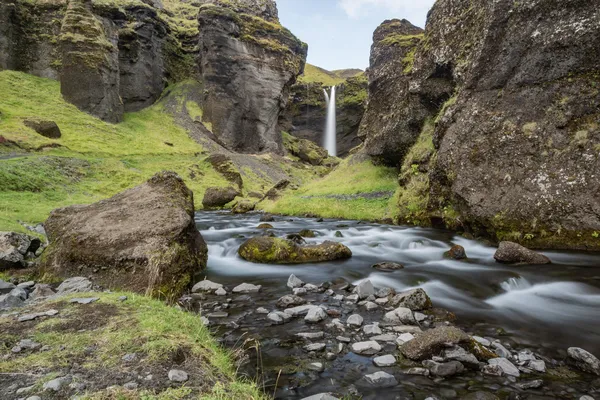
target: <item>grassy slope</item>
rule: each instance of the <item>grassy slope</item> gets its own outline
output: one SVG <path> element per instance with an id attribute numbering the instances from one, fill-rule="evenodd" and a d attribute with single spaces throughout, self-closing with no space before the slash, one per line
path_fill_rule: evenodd
<path id="1" fill-rule="evenodd" d="M 0 75 L 0 114 L 0 134 L 7 139 L 18 143 L 21 148 L 0 146 L 0 153 L 15 152 L 25 156 L 0 161 L 0 230 L 24 230 L 17 220 L 33 223 L 42 222 L 52 209 L 66 205 L 93 202 L 113 195 L 124 189 L 137 185 L 161 170 L 174 170 L 183 177 L 196 196 L 201 199 L 206 187 L 229 184 L 204 161 L 203 148 L 189 138 L 185 130 L 174 123 L 171 117 L 163 112 L 160 102 L 149 108 L 137 113 L 126 114 L 124 122 L 116 125 L 106 123 L 84 113 L 62 100 L 58 82 L 10 71 L 2 71 Z M 46 118 L 55 121 L 62 130 L 62 138 L 55 140 L 46 139 L 23 125 L 22 119 L 27 117 Z M 51 144 L 59 144 L 65 147 L 48 148 L 43 151 L 33 152 L 38 147 Z"/>
<path id="2" fill-rule="evenodd" d="M 319 82 L 326 86 L 331 86 L 338 85 L 346 81 L 349 76 L 347 76 L 347 70 L 328 71 L 319 67 L 310 64 L 306 64 L 304 74 L 298 78 L 299 82 L 304 83 L 315 83 Z M 359 75 L 363 72 L 354 75 Z"/>
<path id="3" fill-rule="evenodd" d="M 378 220 L 393 217 L 396 209 L 397 197 L 376 199 L 364 199 L 360 198 L 347 200 L 328 197 L 323 196 L 362 194 L 385 191 L 394 192 L 398 189 L 396 169 L 376 166 L 369 161 L 355 162 L 352 157 L 346 159 L 331 173 L 323 178 L 309 183 L 294 191 L 288 192 L 281 198 L 274 202 L 265 202 L 260 205 L 264 210 L 271 212 L 292 215 L 301 215 L 310 213 L 325 217 L 367 220 Z M 306 197 L 316 196 L 311 198 Z"/>
<path id="4" fill-rule="evenodd" d="M 14 316 L 0 318 L 0 337 L 5 345 L 12 346 L 26 336 L 51 349 L 41 352 L 25 352 L 0 360 L 0 373 L 37 373 L 42 376 L 35 386 L 34 392 L 41 392 L 41 386 L 44 382 L 54 378 L 61 369 L 68 368 L 76 360 L 83 375 L 101 383 L 105 375 L 115 374 L 122 369 L 125 374 L 131 369 L 121 358 L 126 354 L 136 353 L 138 360 L 135 365 L 141 370 L 158 372 L 157 380 L 164 381 L 163 373 L 176 365 L 173 360 L 183 353 L 185 360 L 182 369 L 187 369 L 191 378 L 189 384 L 151 391 L 147 389 L 125 390 L 121 388 L 88 391 L 83 399 L 180 399 L 192 394 L 196 398 L 205 400 L 234 399 L 256 400 L 266 398 L 254 384 L 241 381 L 236 378 L 233 355 L 218 345 L 198 316 L 166 305 L 159 301 L 130 293 L 90 293 L 89 296 L 100 297 L 98 302 L 87 305 L 76 305 L 66 302 L 71 297 L 87 297 L 78 293 L 31 307 L 31 311 L 42 311 L 53 308 L 59 310 L 58 316 L 24 324 L 17 330 L 13 329 Z M 123 294 L 129 298 L 124 302 L 118 301 Z M 82 325 L 88 329 L 81 330 Z"/>

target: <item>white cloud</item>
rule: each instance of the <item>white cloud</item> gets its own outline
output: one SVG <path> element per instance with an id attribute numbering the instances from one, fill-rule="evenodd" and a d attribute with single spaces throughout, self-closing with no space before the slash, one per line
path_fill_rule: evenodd
<path id="1" fill-rule="evenodd" d="M 374 7 L 384 8 L 395 13 L 403 13 L 410 14 L 415 11 L 428 10 L 431 6 L 434 0 L 362 0 L 338 0 L 338 4 L 347 14 L 350 18 L 359 18 L 364 15 L 369 13 Z M 405 16 L 399 15 L 400 19 Z"/>

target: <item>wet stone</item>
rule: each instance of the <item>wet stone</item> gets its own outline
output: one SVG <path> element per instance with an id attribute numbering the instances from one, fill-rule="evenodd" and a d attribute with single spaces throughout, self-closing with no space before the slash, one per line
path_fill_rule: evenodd
<path id="1" fill-rule="evenodd" d="M 396 358 L 392 355 L 386 355 L 374 358 L 373 362 L 376 366 L 381 367 L 388 367 L 393 365 L 396 364 Z"/>
<path id="2" fill-rule="evenodd" d="M 324 367 L 322 363 L 321 363 L 315 362 L 317 363 L 311 363 L 308 365 L 308 369 L 312 371 L 320 372 L 324 371 Z"/>
<path id="3" fill-rule="evenodd" d="M 377 304 L 371 301 L 369 301 L 365 303 L 364 306 L 367 311 L 373 311 L 378 309 L 379 307 Z"/>
<path id="4" fill-rule="evenodd" d="M 295 335 L 303 339 L 311 340 L 318 339 L 322 339 L 324 336 L 324 332 L 320 331 L 321 332 L 315 332 L 299 333 Z"/>
<path id="5" fill-rule="evenodd" d="M 363 342 L 359 342 L 352 344 L 351 348 L 354 353 L 362 355 L 372 355 L 377 353 L 381 351 L 382 349 L 381 345 L 375 341 L 367 341 Z"/>
<path id="6" fill-rule="evenodd" d="M 530 368 L 535 371 L 540 372 L 542 373 L 546 371 L 546 366 L 544 361 L 542 360 L 533 360 L 535 361 L 531 361 L 526 365 Z"/>
<path id="7" fill-rule="evenodd" d="M 266 308 L 260 307 L 261 308 L 257 308 L 256 311 L 257 314 L 269 314 L 269 312 Z"/>
<path id="8" fill-rule="evenodd" d="M 457 361 L 451 361 L 443 363 L 439 363 L 435 361 L 431 360 L 423 361 L 423 366 L 429 369 L 430 373 L 436 376 L 445 377 L 455 375 L 460 373 L 464 371 L 464 367 L 463 364 Z"/>
<path id="9" fill-rule="evenodd" d="M 307 323 L 317 323 L 322 321 L 326 319 L 327 318 L 327 314 L 322 308 L 318 307 L 312 307 L 308 312 L 304 319 Z"/>
<path id="10" fill-rule="evenodd" d="M 365 380 L 373 386 L 381 388 L 392 387 L 398 385 L 396 378 L 392 375 L 382 371 L 379 371 L 372 374 L 365 375 Z"/>
<path id="11" fill-rule="evenodd" d="M 255 285 L 246 283 L 242 283 L 233 289 L 233 293 L 258 293 L 261 289 L 262 285 Z"/>
<path id="12" fill-rule="evenodd" d="M 363 317 L 357 314 L 352 314 L 354 315 L 349 316 L 347 320 L 347 325 L 351 327 L 360 327 L 363 323 Z"/>
<path id="13" fill-rule="evenodd" d="M 378 335 L 382 334 L 382 331 L 378 323 L 373 323 L 375 324 L 366 325 L 363 327 L 363 331 L 366 335 L 370 335 L 370 336 L 374 335 Z"/>
<path id="14" fill-rule="evenodd" d="M 337 340 L 340 342 L 345 343 L 349 343 L 351 342 L 351 338 L 341 336 L 337 336 L 336 339 Z"/>
<path id="15" fill-rule="evenodd" d="M 311 352 L 315 351 L 314 352 L 322 351 L 326 348 L 326 344 L 324 343 L 312 343 L 314 344 L 309 344 L 303 347 L 305 351 Z"/>
<path id="16" fill-rule="evenodd" d="M 491 346 L 491 341 L 482 337 L 476 336 L 472 336 L 473 339 L 484 346 L 489 347 Z"/>
<path id="17" fill-rule="evenodd" d="M 489 365 L 496 365 L 500 367 L 505 375 L 514 376 L 514 377 L 518 377 L 520 376 L 520 372 L 519 371 L 508 359 L 504 358 L 495 358 L 493 359 L 488 360 Z"/>
<path id="18" fill-rule="evenodd" d="M 522 382 L 518 383 L 517 385 L 520 389 L 525 390 L 531 389 L 535 389 L 539 388 L 543 386 L 543 380 L 539 379 L 537 380 Z"/>
<path id="19" fill-rule="evenodd" d="M 370 280 L 364 280 L 356 286 L 355 291 L 355 292 L 358 296 L 359 299 L 365 299 L 370 296 L 375 294 L 376 292 L 374 287 Z"/>
<path id="20" fill-rule="evenodd" d="M 276 305 L 277 307 L 282 308 L 288 308 L 290 307 L 302 305 L 306 303 L 307 301 L 303 298 L 296 295 L 286 295 L 277 300 Z"/>
<path id="21" fill-rule="evenodd" d="M 288 287 L 292 289 L 297 288 L 298 288 L 304 285 L 304 282 L 297 277 L 293 274 L 291 274 L 288 279 L 287 284 Z"/>
<path id="22" fill-rule="evenodd" d="M 383 335 L 379 335 L 371 337 L 370 339 L 379 342 L 388 342 L 392 343 L 396 342 L 397 338 L 397 336 L 392 334 L 381 334 Z"/>

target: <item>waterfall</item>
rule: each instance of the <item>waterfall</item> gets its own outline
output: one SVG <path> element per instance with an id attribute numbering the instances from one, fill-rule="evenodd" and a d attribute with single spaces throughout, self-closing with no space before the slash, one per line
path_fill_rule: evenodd
<path id="1" fill-rule="evenodd" d="M 327 109 L 327 115 L 324 139 L 324 147 L 328 152 L 330 156 L 337 156 L 336 141 L 336 96 L 335 91 L 336 87 L 332 85 L 331 90 L 331 94 L 330 96 L 324 88 L 324 93 L 326 101 Z"/>

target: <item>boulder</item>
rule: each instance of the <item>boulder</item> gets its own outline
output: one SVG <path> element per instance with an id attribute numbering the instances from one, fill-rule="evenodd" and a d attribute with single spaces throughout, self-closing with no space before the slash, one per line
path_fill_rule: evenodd
<path id="1" fill-rule="evenodd" d="M 395 307 L 404 307 L 409 309 L 413 311 L 419 311 L 426 310 L 432 308 L 432 304 L 431 300 L 425 291 L 421 288 L 417 288 L 398 294 L 392 298 L 391 305 Z"/>
<path id="2" fill-rule="evenodd" d="M 577 367 L 583 371 L 596 375 L 600 375 L 600 360 L 592 354 L 585 350 L 580 348 L 572 347 L 567 350 L 569 358 Z"/>
<path id="3" fill-rule="evenodd" d="M 270 214 L 264 214 L 260 217 L 259 221 L 262 222 L 274 222 L 275 220 L 274 216 Z"/>
<path id="4" fill-rule="evenodd" d="M 239 189 L 241 190 L 243 186 L 243 180 L 240 173 L 238 168 L 233 162 L 229 156 L 219 153 L 211 154 L 206 160 L 213 168 L 227 180 L 232 183 L 236 184 Z"/>
<path id="5" fill-rule="evenodd" d="M 214 292 L 224 287 L 222 286 L 224 285 L 217 283 L 205 279 L 195 284 L 192 288 L 192 293 L 205 292 Z"/>
<path id="6" fill-rule="evenodd" d="M 23 122 L 24 125 L 32 129 L 42 136 L 52 139 L 57 139 L 61 137 L 61 132 L 58 126 L 54 121 L 35 119 L 25 119 Z"/>
<path id="7" fill-rule="evenodd" d="M 449 326 L 445 326 L 429 330 L 424 332 L 413 339 L 403 344 L 400 348 L 400 352 L 406 357 L 412 360 L 423 360 L 437 353 L 445 347 L 469 342 L 470 338 L 466 333 L 455 327 Z"/>
<path id="8" fill-rule="evenodd" d="M 210 209 L 222 207 L 234 200 L 236 197 L 240 195 L 239 191 L 231 187 L 209 187 L 206 191 L 202 201 L 202 204 L 205 209 Z"/>
<path id="9" fill-rule="evenodd" d="M 0 232 L 0 270 L 27 267 L 26 258 L 27 254 L 32 253 L 34 254 L 40 247 L 41 243 L 40 239 L 24 234 L 13 232 Z"/>
<path id="10" fill-rule="evenodd" d="M 321 165 L 324 160 L 328 158 L 328 152 L 317 144 L 309 140 L 298 138 L 288 134 L 283 134 L 283 145 L 289 153 L 303 161 L 312 165 Z"/>
<path id="11" fill-rule="evenodd" d="M 263 199 L 276 200 L 280 195 L 291 183 L 289 180 L 285 179 L 279 181 L 270 189 L 267 192 L 264 196 Z"/>
<path id="12" fill-rule="evenodd" d="M 498 248 L 494 255 L 495 260 L 500 263 L 509 264 L 528 264 L 532 265 L 545 264 L 550 264 L 551 260 L 547 257 L 543 255 L 528 249 L 516 243 L 504 241 L 500 243 Z"/>
<path id="13" fill-rule="evenodd" d="M 444 253 L 444 257 L 459 260 L 466 259 L 467 257 L 464 247 L 459 245 L 455 245 L 451 247 L 451 249 Z"/>
<path id="14" fill-rule="evenodd" d="M 306 229 L 302 230 L 297 234 L 304 238 L 315 238 L 316 236 L 315 232 L 309 229 Z"/>
<path id="15" fill-rule="evenodd" d="M 351 250 L 342 244 L 330 241 L 326 241 L 317 245 L 309 245 L 301 246 L 290 240 L 281 238 L 263 237 L 253 237 L 241 245 L 238 251 L 239 255 L 244 259 L 251 262 L 273 264 L 290 264 L 313 263 L 347 259 L 352 256 Z"/>
<path id="16" fill-rule="evenodd" d="M 256 206 L 256 204 L 252 202 L 245 200 L 243 200 L 239 202 L 232 208 L 232 213 L 237 214 L 242 214 L 250 212 L 254 210 Z"/>
<path id="17" fill-rule="evenodd" d="M 266 223 L 262 223 L 257 226 L 257 229 L 273 229 L 273 226 L 270 224 Z"/>
<path id="18" fill-rule="evenodd" d="M 54 210 L 45 224 L 50 243 L 41 266 L 42 273 L 48 276 L 65 277 L 81 274 L 93 277 L 94 283 L 110 289 L 124 289 L 163 298 L 172 299 L 182 294 L 190 285 L 195 275 L 205 269 L 207 258 L 207 246 L 195 225 L 193 195 L 180 177 L 171 172 L 160 172 L 143 184 L 118 194 L 109 199 L 88 205 L 75 206 Z"/>
<path id="19" fill-rule="evenodd" d="M 372 265 L 372 269 L 373 268 L 379 271 L 386 272 L 392 272 L 397 270 L 404 269 L 404 267 L 402 264 L 391 262 L 383 262 Z"/>

